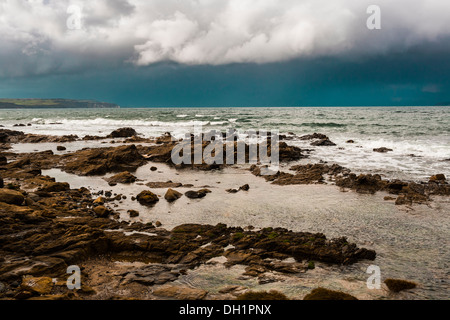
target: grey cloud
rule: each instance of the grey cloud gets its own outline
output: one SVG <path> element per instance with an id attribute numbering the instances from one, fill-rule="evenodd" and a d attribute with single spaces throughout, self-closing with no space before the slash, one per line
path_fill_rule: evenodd
<path id="1" fill-rule="evenodd" d="M 289 60 L 301 57 L 340 56 L 355 59 L 371 55 L 403 51 L 425 41 L 437 41 L 450 35 L 448 17 L 450 2 L 438 0 L 397 1 L 381 0 L 375 2 L 381 7 L 382 29 L 371 31 L 366 28 L 367 8 L 373 1 L 336 0 L 332 1 L 318 0 L 253 0 L 163 0 L 96 0 L 92 1 L 70 0 L 0 0 L 0 76 L 21 76 L 33 74 L 60 73 L 95 68 L 110 68 L 125 64 L 144 66 L 163 61 L 172 61 L 183 64 L 209 64 L 216 65 L 234 63 L 265 63 Z M 82 11 L 82 30 L 68 30 L 67 25 L 67 8 L 71 5 L 79 6 Z"/>

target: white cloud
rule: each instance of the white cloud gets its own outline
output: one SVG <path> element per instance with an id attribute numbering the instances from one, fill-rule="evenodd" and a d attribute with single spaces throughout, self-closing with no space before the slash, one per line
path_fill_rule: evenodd
<path id="1" fill-rule="evenodd" d="M 281 61 L 304 56 L 339 55 L 364 55 L 372 53 L 387 53 L 391 50 L 402 50 L 426 40 L 435 41 L 441 37 L 450 35 L 450 25 L 448 21 L 450 2 L 439 0 L 396 1 L 378 0 L 376 4 L 381 6 L 382 30 L 371 31 L 366 28 L 367 8 L 373 1 L 336 0 L 332 1 L 318 0 L 157 0 L 95 0 L 91 1 L 71 0 L 0 0 L 0 76 L 17 76 L 50 72 L 70 72 L 79 68 L 112 67 L 127 63 L 133 63 L 140 66 L 168 60 L 186 64 L 220 64 L 250 62 L 261 63 Z M 82 10 L 82 30 L 69 30 L 67 26 L 67 8 L 71 5 L 78 5 Z"/>

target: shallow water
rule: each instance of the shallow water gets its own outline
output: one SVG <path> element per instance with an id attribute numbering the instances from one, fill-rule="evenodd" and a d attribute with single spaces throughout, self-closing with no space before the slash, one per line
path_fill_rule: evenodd
<path id="1" fill-rule="evenodd" d="M 231 226 L 282 227 L 297 231 L 322 232 L 329 238 L 345 236 L 360 246 L 377 250 L 376 261 L 364 261 L 348 267 L 321 266 L 300 276 L 298 280 L 289 279 L 281 283 L 263 285 L 263 289 L 282 285 L 285 291 L 295 296 L 302 295 L 319 284 L 353 293 L 362 298 L 386 298 L 387 293 L 381 290 L 368 290 L 364 284 L 369 275 L 365 273 L 368 266 L 372 264 L 380 266 L 383 280 L 390 277 L 413 280 L 419 284 L 419 288 L 390 298 L 429 299 L 449 299 L 450 278 L 450 220 L 449 216 L 450 199 L 436 198 L 429 206 L 416 205 L 411 209 L 395 206 L 393 202 L 383 200 L 384 194 L 363 195 L 352 192 L 341 192 L 338 187 L 328 185 L 282 186 L 272 185 L 240 168 L 228 168 L 222 171 L 203 172 L 187 170 L 179 171 L 163 164 L 149 164 L 138 169 L 135 175 L 142 180 L 134 184 L 110 187 L 102 177 L 81 177 L 65 173 L 57 169 L 46 170 L 44 174 L 55 176 L 56 180 L 69 182 L 72 188 L 88 186 L 95 192 L 101 190 L 111 190 L 115 193 L 128 196 L 114 209 L 120 211 L 122 220 L 149 222 L 160 221 L 167 230 L 184 223 L 216 224 L 225 223 Z M 201 200 L 191 200 L 184 196 L 171 205 L 162 198 L 152 209 L 144 207 L 129 198 L 148 188 L 142 182 L 167 181 L 195 184 L 194 188 L 175 188 L 181 192 L 206 186 L 213 192 Z M 213 286 L 212 291 L 226 284 L 236 284 L 238 276 L 223 267 L 217 265 L 200 267 L 179 280 Z M 251 186 L 248 192 L 241 191 L 235 194 L 229 194 L 224 190 L 238 187 L 247 183 Z M 140 211 L 140 217 L 130 219 L 126 212 L 129 208 Z M 167 189 L 151 189 L 163 198 Z M 159 171 L 153 172 L 148 169 L 153 165 L 157 165 Z M 212 276 L 216 280 L 210 282 Z"/>

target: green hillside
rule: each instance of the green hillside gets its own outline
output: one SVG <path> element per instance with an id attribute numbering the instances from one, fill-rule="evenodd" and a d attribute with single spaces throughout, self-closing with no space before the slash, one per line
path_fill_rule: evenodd
<path id="1" fill-rule="evenodd" d="M 119 106 L 112 103 L 100 102 L 92 100 L 80 100 L 58 99 L 0 99 L 0 109 L 15 109 L 38 108 L 119 108 Z"/>

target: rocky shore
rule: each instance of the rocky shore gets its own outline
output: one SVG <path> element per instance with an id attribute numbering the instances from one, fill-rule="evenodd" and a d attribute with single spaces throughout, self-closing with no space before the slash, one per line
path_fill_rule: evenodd
<path id="1" fill-rule="evenodd" d="M 158 223 L 129 223 L 118 219 L 119 214 L 108 203 L 114 200 L 121 199 L 122 195 L 94 194 L 87 188 L 72 189 L 68 183 L 56 182 L 54 178 L 42 174 L 42 170 L 55 168 L 81 176 L 99 176 L 109 173 L 116 174 L 106 180 L 111 185 L 136 183 L 134 171 L 147 163 L 165 163 L 179 170 L 218 170 L 226 166 L 204 163 L 197 165 L 176 165 L 171 162 L 171 151 L 178 143 L 169 134 L 151 139 L 141 138 L 132 128 L 121 128 L 104 137 L 87 137 L 94 140 L 117 139 L 125 145 L 86 149 L 60 154 L 51 150 L 20 154 L 8 152 L 11 144 L 48 142 L 63 143 L 84 140 L 75 136 L 60 137 L 35 135 L 4 129 L 0 130 L 0 212 L 0 299 L 219 299 L 233 299 L 249 291 L 244 288 L 224 288 L 220 294 L 178 285 L 175 281 L 189 270 L 219 261 L 229 268 L 238 265 L 245 267 L 245 276 L 261 279 L 269 272 L 291 275 L 305 273 L 314 268 L 314 262 L 344 266 L 363 260 L 373 261 L 376 257 L 375 251 L 359 247 L 344 237 L 329 239 L 322 233 L 295 232 L 278 227 L 257 229 L 252 226 L 230 227 L 223 224 L 212 225 L 184 224 L 167 231 Z M 372 193 L 384 190 L 397 197 L 392 199 L 399 205 L 429 202 L 434 195 L 449 196 L 450 188 L 444 175 L 439 174 L 422 183 L 384 180 L 378 175 L 367 174 L 357 175 L 342 166 L 325 164 L 292 165 L 287 172 L 278 172 L 260 177 L 271 184 L 282 185 L 333 183 L 340 188 L 353 190 L 359 193 Z M 200 198 L 207 196 L 210 189 L 190 190 L 183 194 L 175 190 L 183 185 L 169 181 L 164 183 L 146 182 L 149 189 L 135 196 L 136 201 L 145 206 L 150 206 L 159 201 L 173 202 L 181 197 Z M 308 151 L 280 142 L 280 160 L 284 163 L 308 157 Z M 69 290 L 66 285 L 69 265 L 82 266 L 82 287 L 78 290 Z M 316 146 L 329 146 L 333 143 L 324 135 L 316 134 L 303 139 L 313 139 Z M 159 199 L 150 189 L 168 188 L 164 199 Z M 249 169 L 256 177 L 261 175 L 262 165 L 254 165 Z M 237 189 L 228 189 L 228 193 L 246 192 L 251 187 L 244 185 Z M 140 213 L 129 209 L 130 217 Z M 108 283 L 113 289 L 106 289 Z"/>

